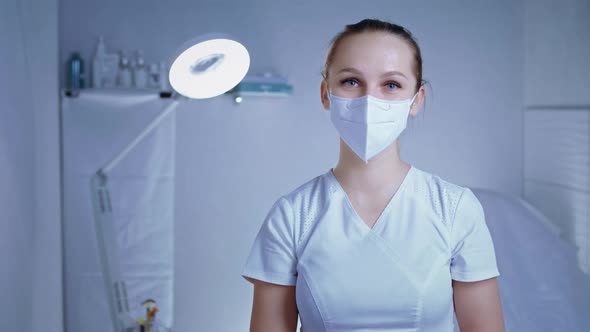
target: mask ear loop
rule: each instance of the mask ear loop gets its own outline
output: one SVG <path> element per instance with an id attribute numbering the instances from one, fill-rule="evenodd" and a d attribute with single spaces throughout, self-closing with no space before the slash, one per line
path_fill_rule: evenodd
<path id="1" fill-rule="evenodd" d="M 327 79 L 323 72 L 322 71 L 322 75 L 326 84 L 327 95 L 329 103 L 329 108 L 333 107 L 332 106 L 332 96 L 331 89 L 329 88 Z"/>
<path id="2" fill-rule="evenodd" d="M 333 102 L 332 98 L 332 94 L 329 88 L 325 88 L 327 89 L 327 95 L 329 103 L 329 107 L 331 110 Z"/>
<path id="3" fill-rule="evenodd" d="M 327 78 L 326 74 L 324 70 L 323 71 L 322 69 L 321 74 L 326 85 L 326 92 L 329 104 L 327 109 L 331 111 L 329 113 L 331 117 L 333 113 L 332 110 L 332 106 L 333 104 L 331 90 L 329 87 Z"/>
<path id="4" fill-rule="evenodd" d="M 419 92 L 416 92 L 416 93 L 412 98 L 410 102 L 410 111 L 413 106 L 413 104 Z"/>

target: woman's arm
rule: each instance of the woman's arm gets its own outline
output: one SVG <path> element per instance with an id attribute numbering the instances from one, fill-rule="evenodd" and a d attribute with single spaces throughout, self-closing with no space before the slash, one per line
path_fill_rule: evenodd
<path id="1" fill-rule="evenodd" d="M 481 332 L 504 332 L 504 326 L 501 302 L 496 277 L 490 279 L 474 282 L 461 282 L 453 280 L 452 284 L 453 288 L 453 295 L 455 310 L 461 332 L 470 332 L 474 331 Z"/>
<path id="2" fill-rule="evenodd" d="M 297 328 L 298 316 L 298 312 L 296 304 L 295 286 L 286 286 L 264 282 L 259 280 L 245 277 L 254 284 L 254 291 L 252 312 L 250 326 L 250 332 L 295 332 Z"/>

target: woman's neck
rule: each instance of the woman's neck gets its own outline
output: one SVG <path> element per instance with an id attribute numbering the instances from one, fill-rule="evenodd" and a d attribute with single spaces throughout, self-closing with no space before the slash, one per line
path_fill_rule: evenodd
<path id="1" fill-rule="evenodd" d="M 399 144 L 397 140 L 380 153 L 367 162 L 361 159 L 340 139 L 340 155 L 338 163 L 334 169 L 334 173 L 341 185 L 350 191 L 359 192 L 368 192 L 387 191 L 393 187 L 397 187 L 403 180 L 411 165 L 400 159 Z"/>

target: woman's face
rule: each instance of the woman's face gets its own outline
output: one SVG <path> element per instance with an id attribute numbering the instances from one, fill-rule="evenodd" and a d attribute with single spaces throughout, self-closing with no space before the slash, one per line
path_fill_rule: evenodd
<path id="1" fill-rule="evenodd" d="M 340 97 L 355 98 L 367 95 L 386 100 L 404 100 L 412 98 L 415 94 L 416 78 L 413 72 L 413 53 L 407 42 L 393 34 L 382 32 L 365 32 L 348 36 L 339 43 L 335 52 L 332 63 L 328 69 L 327 75 L 328 79 L 322 82 L 321 91 L 322 102 L 325 108 L 329 110 L 328 92 Z M 423 91 L 421 87 L 417 99 L 421 105 Z"/>

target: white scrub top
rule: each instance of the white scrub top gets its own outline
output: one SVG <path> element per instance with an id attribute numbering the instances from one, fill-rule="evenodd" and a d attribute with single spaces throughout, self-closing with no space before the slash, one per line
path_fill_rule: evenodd
<path id="1" fill-rule="evenodd" d="M 470 189 L 447 182 L 436 176 L 412 166 L 396 192 L 372 228 L 360 218 L 331 170 L 317 177 L 277 200 L 266 217 L 255 239 L 243 270 L 242 276 L 282 285 L 296 285 L 296 300 L 301 322 L 301 331 L 309 332 L 332 331 L 390 331 L 403 332 L 416 331 L 449 332 L 454 330 L 452 288 L 452 279 L 466 282 L 483 280 L 499 276 L 494 249 L 481 204 Z"/>

